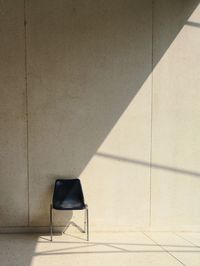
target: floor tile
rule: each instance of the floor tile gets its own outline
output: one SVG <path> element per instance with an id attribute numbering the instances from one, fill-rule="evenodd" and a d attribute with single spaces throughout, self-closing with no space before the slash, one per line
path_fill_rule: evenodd
<path id="1" fill-rule="evenodd" d="M 140 266 L 177 266 L 182 264 L 166 252 L 159 246 L 141 232 L 121 232 L 117 233 L 91 233 L 91 240 L 88 242 L 84 240 L 85 235 L 80 233 L 78 234 L 67 234 L 54 236 L 53 242 L 49 242 L 49 236 L 44 235 L 30 234 L 19 235 L 15 234 L 5 235 L 0 235 L 0 259 L 3 266 L 41 266 L 45 265 L 52 266 L 61 266 L 68 265 L 73 266 L 77 265 L 86 266 L 96 265 L 123 266 L 129 265 Z"/>
<path id="2" fill-rule="evenodd" d="M 200 264 L 200 249 L 191 242 L 186 240 L 186 239 L 179 236 L 179 233 L 165 232 L 149 232 L 144 234 L 148 235 L 154 242 L 160 245 L 163 249 L 167 251 L 184 265 L 191 266 L 199 266 Z M 194 234 L 193 237 L 195 237 Z M 200 237 L 199 240 L 200 242 Z"/>

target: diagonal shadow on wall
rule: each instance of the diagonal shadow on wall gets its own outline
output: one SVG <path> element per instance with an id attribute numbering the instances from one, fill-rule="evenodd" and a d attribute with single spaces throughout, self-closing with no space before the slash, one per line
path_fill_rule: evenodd
<path id="1" fill-rule="evenodd" d="M 187 21 L 199 2 L 198 0 L 188 1 L 179 0 L 175 1 L 130 1 L 64 1 L 56 2 L 36 1 L 27 3 L 27 48 L 28 78 L 29 156 L 29 190 L 30 200 L 30 225 L 46 225 L 48 220 L 48 207 L 55 178 L 61 176 L 66 177 L 79 176 L 99 147 L 142 86 L 149 82 L 148 89 L 151 90 L 151 76 L 152 70 L 158 63 Z M 151 119 L 151 112 L 148 117 Z"/>
<path id="2" fill-rule="evenodd" d="M 130 103 L 150 76 L 153 69 L 159 62 L 184 25 L 197 26 L 196 22 L 186 22 L 198 4 L 197 0 L 186 1 L 182 0 L 128 1 L 47 1 L 36 0 L 27 2 L 27 61 L 28 109 L 29 173 L 30 225 L 35 226 L 46 225 L 48 221 L 48 210 L 53 184 L 56 177 L 79 176 L 99 147 Z M 34 244 L 32 243 L 25 259 L 26 265 L 31 260 Z M 12 208 L 7 211 L 12 213 Z M 67 218 L 71 219 L 71 213 Z"/>

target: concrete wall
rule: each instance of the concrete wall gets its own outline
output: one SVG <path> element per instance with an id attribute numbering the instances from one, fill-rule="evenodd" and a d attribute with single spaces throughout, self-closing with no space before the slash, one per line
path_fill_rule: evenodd
<path id="1" fill-rule="evenodd" d="M 152 225 L 156 228 L 169 227 L 173 229 L 181 228 L 186 230 L 190 228 L 198 229 L 200 222 L 199 202 L 200 198 L 200 166 L 199 162 L 200 156 L 200 115 L 200 107 L 199 103 L 200 95 L 200 66 L 199 62 L 200 56 L 200 5 L 194 11 L 166 52 L 157 64 L 154 65 L 153 78 L 153 105 L 152 163 L 161 167 L 152 167 Z M 173 33 L 173 26 L 175 23 L 177 28 L 181 28 L 184 19 L 180 15 L 184 16 L 188 11 L 188 5 L 187 1 L 179 1 L 175 4 L 171 1 L 161 1 L 161 4 L 156 3 L 155 8 L 156 15 L 155 20 L 154 64 L 158 61 L 158 52 L 165 41 L 167 42 Z M 169 25 L 161 23 L 164 19 Z"/>
<path id="2" fill-rule="evenodd" d="M 0 28 L 2 39 L 0 46 L 0 66 L 1 133 L 0 204 L 1 214 L 0 227 L 35 227 L 48 226 L 49 205 L 55 179 L 80 176 L 90 211 L 90 223 L 93 230 L 178 229 L 186 229 L 190 230 L 199 228 L 200 216 L 197 205 L 200 199 L 199 138 L 200 129 L 198 97 L 200 92 L 199 43 L 200 8 L 197 1 L 170 0 L 160 0 L 156 1 L 140 0 L 93 1 L 89 0 L 47 1 L 43 0 L 27 1 L 10 1 L 2 2 L 0 7 L 2 21 Z M 72 217 L 72 213 L 55 212 L 55 225 L 63 225 Z M 82 212 L 73 212 L 73 219 L 80 223 Z"/>
<path id="3" fill-rule="evenodd" d="M 24 52 L 25 47 L 24 42 L 24 8 L 23 1 L 14 1 L 8 0 L 0 3 L 0 75 L 0 214 L 0 226 L 26 226 L 28 217 L 28 205 L 27 160 L 27 136 L 26 113 L 26 96 L 25 75 Z"/>

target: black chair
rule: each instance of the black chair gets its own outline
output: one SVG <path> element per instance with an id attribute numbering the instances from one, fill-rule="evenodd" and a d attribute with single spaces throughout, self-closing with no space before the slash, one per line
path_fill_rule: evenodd
<path id="1" fill-rule="evenodd" d="M 50 226 L 51 242 L 53 239 L 53 215 L 52 217 L 53 212 L 52 211 L 53 209 L 58 210 L 85 210 L 84 221 L 84 230 L 81 231 L 85 233 L 87 229 L 87 241 L 89 241 L 89 223 L 88 210 L 88 206 L 85 204 L 84 199 L 82 188 L 80 180 L 76 178 L 77 179 L 57 179 L 55 182 L 53 197 L 52 203 L 50 205 Z M 66 229 L 69 225 L 69 224 L 65 227 Z"/>

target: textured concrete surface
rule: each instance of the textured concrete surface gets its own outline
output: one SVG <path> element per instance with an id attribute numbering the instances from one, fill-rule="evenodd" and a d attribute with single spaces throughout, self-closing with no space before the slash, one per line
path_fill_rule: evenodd
<path id="1" fill-rule="evenodd" d="M 105 138 L 109 135 L 106 142 L 100 152 L 140 159 L 145 161 L 149 160 L 150 149 L 151 81 L 146 79 L 151 71 L 151 38 L 152 34 L 150 25 L 151 19 L 151 3 L 145 0 L 135 1 L 60 1 L 58 5 L 53 1 L 33 1 L 28 3 L 27 10 L 29 21 L 27 29 L 28 39 L 29 121 L 30 161 L 30 225 L 48 225 L 48 210 L 52 186 L 56 177 L 81 176 L 86 195 L 87 202 L 91 207 L 91 226 L 99 225 L 112 227 L 121 224 L 122 226 L 147 225 L 149 213 L 149 169 L 132 164 L 123 164 L 103 158 L 95 157 L 94 162 L 88 164 Z M 61 219 L 61 212 L 56 212 L 57 223 L 63 224 L 67 218 Z M 140 208 L 137 208 L 137 195 L 140 199 Z M 126 215 L 127 209 L 131 210 L 130 215 Z M 126 193 L 131 197 L 122 197 Z M 129 109 L 122 115 L 129 104 Z M 119 118 L 119 126 L 115 125 Z M 97 198 L 97 193 L 102 196 Z M 114 126 L 115 130 L 110 133 Z M 134 97 L 140 89 L 138 95 Z"/>
<path id="2" fill-rule="evenodd" d="M 33 266 L 48 265 L 52 266 L 77 265 L 113 265 L 122 266 L 126 265 L 143 266 L 155 265 L 162 266 L 177 266 L 181 265 L 194 266 L 198 266 L 200 257 L 200 248 L 190 242 L 191 234 L 188 233 L 185 239 L 179 236 L 180 233 L 152 233 L 132 232 L 123 233 L 120 232 L 116 233 L 98 233 L 92 234 L 90 242 L 87 242 L 82 239 L 83 236 L 79 234 L 70 234 L 54 237 L 54 242 L 49 242 L 49 236 L 45 235 L 22 235 L 0 235 L 0 257 L 2 265 L 7 266 Z M 195 233 L 192 237 L 199 238 L 199 233 Z"/>
<path id="3" fill-rule="evenodd" d="M 200 12 L 197 0 L 158 0 L 154 1 L 140 0 L 93 1 L 89 0 L 65 1 L 41 0 L 23 1 L 0 1 L 0 31 L 1 35 L 0 52 L 0 76 L 1 126 L 0 147 L 1 151 L 0 184 L 0 231 L 5 230 L 27 230 L 26 224 L 31 226 L 31 230 L 40 229 L 48 225 L 49 205 L 52 194 L 54 179 L 81 176 L 86 199 L 90 209 L 90 224 L 92 230 L 104 230 L 165 229 L 200 229 L 199 198 L 200 182 L 199 155 L 199 76 L 200 40 L 199 36 Z M 55 212 L 55 225 L 65 224 L 71 217 L 78 223 L 82 222 L 82 212 Z M 28 110 L 28 129 L 26 122 L 26 110 Z M 27 68 L 25 69 L 25 58 L 27 58 Z M 26 78 L 28 92 L 26 96 Z M 27 20 L 24 24 L 24 14 Z"/>
<path id="4" fill-rule="evenodd" d="M 27 185 L 27 151 L 26 146 L 27 142 L 26 125 L 26 105 L 25 82 L 24 49 L 23 1 L 1 1 L 0 6 L 0 34 L 1 38 L 0 45 L 0 226 L 11 226 L 27 225 L 28 196 Z"/>
<path id="5" fill-rule="evenodd" d="M 198 7 L 185 24 L 158 64 L 154 67 L 153 78 L 153 122 L 152 163 L 161 167 L 152 167 L 152 225 L 156 228 L 188 229 L 192 225 L 194 229 L 199 229 L 200 215 L 199 217 L 200 185 L 200 166 L 199 162 L 200 156 L 199 142 L 200 128 L 200 107 L 199 103 L 200 91 L 200 67 L 199 63 L 200 53 L 200 23 L 197 28 L 197 25 L 200 21 L 200 7 Z M 174 1 L 157 1 L 155 9 L 156 14 L 154 23 L 155 25 L 155 32 L 154 36 L 155 40 L 154 53 L 155 59 L 162 46 L 172 33 L 171 24 L 161 24 L 161 21 L 166 20 L 176 21 L 177 27 L 182 24 L 182 16 L 177 16 L 178 12 L 184 16 L 187 5 L 182 5 L 182 1 L 177 1 L 175 11 L 174 8 Z"/>
<path id="6" fill-rule="evenodd" d="M 87 198 L 90 206 L 91 226 L 97 230 L 116 230 L 121 229 L 146 228 L 149 224 L 149 201 L 150 193 L 149 189 L 150 185 L 149 168 L 142 165 L 143 162 L 149 163 L 150 145 L 150 112 L 151 96 L 150 83 L 148 80 L 143 86 L 140 91 L 123 114 L 98 150 L 84 170 L 81 176 L 84 182 L 85 191 L 87 191 Z M 139 160 L 142 163 L 137 163 L 135 159 Z M 138 207 L 139 200 L 139 209 Z"/>

